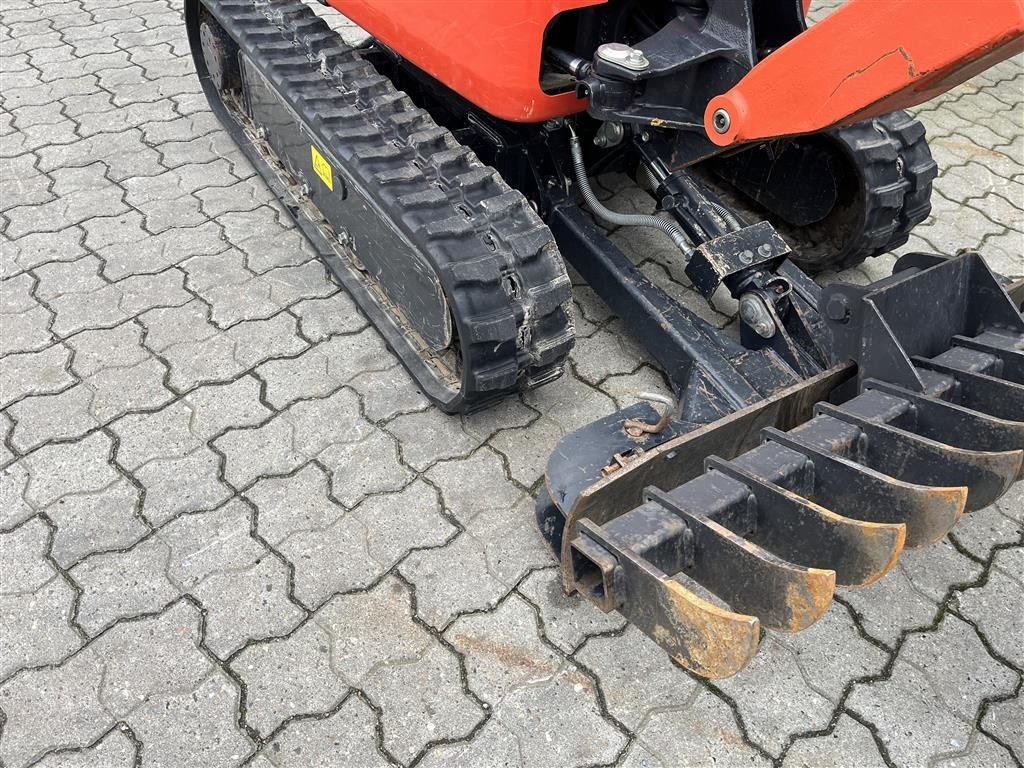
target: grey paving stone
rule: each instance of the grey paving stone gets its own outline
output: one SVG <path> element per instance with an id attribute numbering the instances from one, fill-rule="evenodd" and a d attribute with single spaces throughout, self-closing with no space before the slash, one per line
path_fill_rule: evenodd
<path id="1" fill-rule="evenodd" d="M 157 693 L 168 691 L 191 691 L 214 669 L 214 664 L 199 647 L 201 636 L 201 614 L 189 602 L 181 601 L 162 614 L 117 624 L 90 644 L 89 649 L 104 666 L 104 676 L 99 698 L 112 718 L 131 720 L 133 714 Z"/>
<path id="2" fill-rule="evenodd" d="M 334 597 L 314 614 L 313 621 L 332 637 L 332 668 L 353 686 L 361 686 L 369 674 L 379 668 L 419 659 L 435 641 L 427 631 L 413 621 L 409 590 L 398 579 L 388 576 L 368 591 Z"/>
<path id="3" fill-rule="evenodd" d="M 997 738 L 1014 752 L 1018 760 L 1024 755 L 1024 702 L 1019 691 L 1015 696 L 1004 701 L 996 703 L 990 703 L 980 723 L 985 732 Z"/>
<path id="4" fill-rule="evenodd" d="M 71 227 L 56 233 L 39 233 L 29 234 L 13 241 L 5 240 L 3 246 L 4 258 L 0 260 L 0 275 L 7 278 L 23 271 L 54 261 L 72 261 L 82 256 L 85 252 L 80 243 L 82 236 L 81 230 Z"/>
<path id="5" fill-rule="evenodd" d="M 254 750 L 252 742 L 239 728 L 236 721 L 239 693 L 235 684 L 218 668 L 193 691 L 176 692 L 172 691 L 153 696 L 132 716 L 131 723 L 133 730 L 152 752 L 154 766 L 173 766 L 193 764 L 227 766 L 240 766 Z"/>
<path id="6" fill-rule="evenodd" d="M 523 491 L 510 481 L 506 473 L 501 457 L 489 448 L 483 447 L 467 458 L 442 461 L 432 466 L 425 476 L 440 489 L 445 508 L 449 512 L 464 525 L 469 523 L 474 517 L 484 511 L 496 512 L 511 507 L 521 500 Z M 467 482 L 467 478 L 471 478 L 473 482 Z"/>
<path id="7" fill-rule="evenodd" d="M 435 490 L 421 480 L 417 480 L 403 490 L 396 493 L 376 495 L 369 497 L 349 513 L 361 521 L 366 531 L 367 549 L 371 558 L 389 568 L 415 548 L 437 547 L 449 542 L 457 532 L 457 528 L 441 514 L 441 507 Z"/>
<path id="8" fill-rule="evenodd" d="M 207 609 L 206 644 L 221 660 L 226 658 L 250 641 L 282 636 L 296 627 L 307 614 L 288 597 L 288 569 L 277 557 L 264 556 L 252 566 L 242 571 L 213 573 L 190 590 Z"/>
<path id="9" fill-rule="evenodd" d="M 124 552 L 113 552 L 94 555 L 83 560 L 71 569 L 70 574 L 82 590 L 77 613 L 77 621 L 90 635 L 95 635 L 118 619 L 159 611 L 180 595 L 180 589 L 168 579 L 167 569 L 171 554 L 171 548 L 156 537 L 150 537 Z"/>
<path id="10" fill-rule="evenodd" d="M 242 501 L 234 500 L 213 511 L 181 516 L 160 529 L 157 536 L 172 549 L 167 571 L 170 580 L 196 597 L 207 608 L 206 643 L 220 658 L 225 658 L 250 640 L 280 636 L 296 626 L 306 614 L 288 599 L 286 566 L 250 536 L 251 512 Z"/>
<path id="11" fill-rule="evenodd" d="M 388 423 L 387 428 L 401 446 L 402 460 L 418 471 L 422 471 L 438 460 L 469 456 L 479 445 L 482 440 L 467 433 L 458 420 L 448 417 L 436 409 L 431 409 L 416 413 L 398 415 Z"/>
<path id="12" fill-rule="evenodd" d="M 125 368 L 141 363 L 150 357 L 150 353 L 142 346 L 142 329 L 136 324 L 128 322 L 109 329 L 87 330 L 70 337 L 64 344 L 74 352 L 74 358 L 70 368 L 80 377 L 90 377 L 100 372 L 114 368 Z"/>
<path id="13" fill-rule="evenodd" d="M 492 608 L 514 585 L 501 582 L 488 572 L 484 547 L 469 534 L 462 533 L 446 546 L 411 552 L 399 566 L 400 573 L 416 587 L 417 614 L 434 628 L 443 629 L 457 614 Z"/>
<path id="14" fill-rule="evenodd" d="M 32 307 L 22 312 L 4 313 L 2 319 L 6 331 L 0 338 L 0 354 L 5 355 L 16 352 L 38 351 L 44 349 L 54 341 L 54 337 L 50 329 L 54 316 L 52 312 L 36 302 Z"/>
<path id="15" fill-rule="evenodd" d="M 326 298 L 305 299 L 296 303 L 292 310 L 300 319 L 300 327 L 305 336 L 315 342 L 322 341 L 333 335 L 359 332 L 369 324 L 356 309 L 355 303 L 343 291 Z M 237 196 L 233 192 L 232 200 Z"/>
<path id="16" fill-rule="evenodd" d="M 933 764 L 945 768 L 1010 768 L 1019 764 L 1006 748 L 976 731 L 972 736 L 970 745 L 966 751 L 959 753 L 937 758 Z"/>
<path id="17" fill-rule="evenodd" d="M 49 394 L 55 393 L 70 386 L 77 380 L 66 368 L 71 355 L 70 351 L 62 345 L 55 345 L 41 351 L 10 355 L 4 358 L 3 365 L 0 369 L 0 407 L 7 407 L 10 403 L 28 395 Z"/>
<path id="18" fill-rule="evenodd" d="M 29 396 L 13 404 L 7 413 L 16 421 L 11 437 L 11 443 L 16 450 L 26 452 L 52 441 L 67 441 L 80 437 L 101 424 L 91 410 L 94 393 L 83 384 L 77 384 L 57 394 Z"/>
<path id="19" fill-rule="evenodd" d="M 502 748 L 506 753 L 501 759 L 526 765 L 575 765 L 612 762 L 626 744 L 626 737 L 600 714 L 593 682 L 562 655 L 542 642 L 538 633 L 538 619 L 532 608 L 514 593 L 491 613 L 461 617 L 444 634 L 464 655 L 470 689 L 491 706 L 491 717 L 481 732 L 480 739 L 492 741 L 491 749 Z M 491 731 L 501 729 L 511 732 L 513 739 L 496 737 Z"/>
<path id="20" fill-rule="evenodd" d="M 331 594 L 367 587 L 386 570 L 386 566 L 373 559 L 367 549 L 367 530 L 362 521 L 353 514 L 346 511 L 328 496 L 329 489 L 326 475 L 314 465 L 308 465 L 291 477 L 261 480 L 246 492 L 246 496 L 257 505 L 257 528 L 260 535 L 285 556 L 294 568 L 294 586 L 296 597 L 307 607 L 320 606 Z"/>
<path id="21" fill-rule="evenodd" d="M 120 476 L 114 483 L 98 491 L 76 493 L 60 498 L 44 510 L 57 527 L 53 542 L 52 555 L 61 566 L 68 567 L 85 556 L 94 552 L 123 548 L 133 544 L 149 532 L 150 528 L 137 514 L 140 492 L 129 480 Z"/>
<path id="22" fill-rule="evenodd" d="M 203 222 L 191 227 L 186 226 L 169 228 L 155 235 L 143 231 L 140 220 L 137 232 L 130 240 L 127 234 L 102 249 L 105 262 L 103 273 L 106 277 L 115 280 L 131 275 L 158 273 L 174 265 L 181 264 L 186 258 L 207 255 L 215 257 L 223 252 L 226 246 L 220 238 L 220 231 L 214 222 Z M 84 226 L 89 229 L 88 221 Z"/>
<path id="23" fill-rule="evenodd" d="M 1019 674 L 989 656 L 973 627 L 948 613 L 934 631 L 909 636 L 899 654 L 899 658 L 913 664 L 930 679 L 932 687 L 948 708 L 967 722 L 973 723 L 983 699 L 1008 695 L 1016 690 Z M 962 659 L 971 659 L 971 665 L 964 666 Z"/>
<path id="24" fill-rule="evenodd" d="M 795 660 L 807 685 L 838 706 L 848 681 L 880 673 L 889 659 L 888 654 L 862 637 L 845 607 L 834 602 L 822 618 L 803 631 L 793 634 L 773 633 L 773 639 L 793 652 Z"/>
<path id="25" fill-rule="evenodd" d="M 527 495 L 510 507 L 483 510 L 466 525 L 466 531 L 484 545 L 489 572 L 504 583 L 516 583 L 531 570 L 552 564 L 554 557 L 546 542 L 542 537 L 536 523 L 533 500 Z"/>
<path id="26" fill-rule="evenodd" d="M 706 690 L 698 689 L 696 696 L 684 707 L 654 713 L 639 730 L 636 738 L 629 748 L 622 764 L 631 768 L 668 768 L 687 764 L 702 765 L 717 764 L 765 766 L 772 764 L 765 757 L 744 743 L 741 733 L 730 710 L 725 703 Z"/>
<path id="27" fill-rule="evenodd" d="M 540 611 L 545 636 L 564 653 L 570 653 L 577 649 L 589 636 L 621 630 L 627 622 L 616 612 L 604 613 L 590 602 L 577 595 L 565 595 L 560 569 L 537 570 L 518 585 L 518 591 L 528 598 Z"/>
<path id="28" fill-rule="evenodd" d="M 244 488 L 262 476 L 287 474 L 299 467 L 306 458 L 294 448 L 294 425 L 283 416 L 271 418 L 264 426 L 230 430 L 210 444 L 226 457 L 224 475 L 226 481 L 236 488 Z"/>
<path id="29" fill-rule="evenodd" d="M 856 611 L 866 632 L 891 647 L 901 632 L 930 625 L 938 612 L 938 605 L 944 597 L 950 584 L 971 582 L 981 573 L 980 566 L 957 552 L 948 541 L 944 540 L 919 550 L 908 550 L 903 553 L 896 567 L 885 578 L 863 588 L 839 590 L 840 594 Z"/>
<path id="30" fill-rule="evenodd" d="M 847 701 L 847 707 L 865 720 L 873 724 L 894 762 L 901 766 L 916 766 L 936 755 L 962 750 L 967 747 L 973 725 L 963 721 L 953 713 L 932 686 L 928 677 L 909 662 L 898 658 L 889 679 L 877 683 L 855 685 Z"/>
<path id="31" fill-rule="evenodd" d="M 224 384 L 203 386 L 191 391 L 183 399 L 191 411 L 190 430 L 199 439 L 205 441 L 231 427 L 243 427 L 256 425 L 266 420 L 273 412 L 260 401 L 260 384 L 253 376 L 243 376 L 235 381 Z"/>
<path id="32" fill-rule="evenodd" d="M 882 768 L 887 765 L 880 753 L 870 731 L 848 715 L 844 714 L 839 717 L 834 728 L 826 735 L 800 739 L 794 742 L 787 752 L 782 764 L 786 768 L 815 768 L 819 766 L 840 765 L 856 765 L 862 768 Z"/>
<path id="33" fill-rule="evenodd" d="M 0 615 L 4 628 L 4 640 L 0 647 L 0 680 L 25 667 L 58 663 L 81 647 L 82 639 L 70 624 L 76 595 L 70 584 L 45 558 L 49 546 L 50 530 L 37 518 L 8 533 L 0 534 Z"/>
<path id="34" fill-rule="evenodd" d="M 976 624 L 997 653 L 1020 669 L 1024 666 L 1024 645 L 1020 641 L 1020 618 L 1024 613 L 1024 591 L 1019 580 L 1015 580 L 998 568 L 993 568 L 985 585 L 962 591 L 954 596 L 954 602 L 961 614 Z M 999 561 L 1001 552 L 996 555 L 995 563 Z"/>
<path id="35" fill-rule="evenodd" d="M 773 755 L 778 756 L 788 739 L 790 733 L 821 729 L 828 725 L 835 707 L 832 701 L 816 692 L 804 677 L 794 655 L 770 633 L 763 638 L 758 653 L 741 674 L 716 682 L 717 686 L 736 702 L 736 707 L 746 727 L 748 737 Z"/>
<path id="36" fill-rule="evenodd" d="M 46 667 L 23 671 L 0 685 L 0 705 L 7 716 L 4 729 L 4 738 L 0 743 L 0 759 L 13 768 L 22 768 L 53 749 L 83 747 L 95 742 L 114 722 L 100 699 L 105 672 L 102 662 L 87 647 L 58 667 Z M 38 727 L 45 721 L 47 728 Z"/>
<path id="37" fill-rule="evenodd" d="M 275 731 L 286 720 L 329 712 L 336 709 L 350 689 L 341 677 L 332 669 L 331 636 L 314 622 L 307 622 L 286 638 L 247 646 L 231 663 L 231 667 L 246 684 L 246 722 L 253 727 L 265 738 Z"/>
<path id="38" fill-rule="evenodd" d="M 633 626 L 629 626 L 621 635 L 590 638 L 575 657 L 596 676 L 600 684 L 608 712 L 631 729 L 636 729 L 655 711 L 682 708 L 693 696 L 698 686 L 693 678 L 673 663 L 667 653 Z"/>
<path id="39" fill-rule="evenodd" d="M 361 395 L 364 413 L 369 420 L 377 422 L 385 421 L 399 414 L 423 410 L 429 407 L 429 401 L 416 387 L 414 382 L 399 364 L 389 369 L 381 371 L 371 371 L 359 375 L 350 381 L 350 385 Z"/>
<path id="40" fill-rule="evenodd" d="M 201 446 L 185 456 L 177 458 L 153 459 L 136 470 L 134 474 L 147 490 L 140 514 L 153 526 L 159 526 L 180 514 L 213 509 L 229 498 L 233 491 L 220 480 L 220 459 L 212 450 Z"/>
<path id="41" fill-rule="evenodd" d="M 136 746 L 121 728 L 115 727 L 93 745 L 74 751 L 52 753 L 36 764 L 40 768 L 131 768 L 136 765 L 137 751 Z"/>
<path id="42" fill-rule="evenodd" d="M 338 764 L 374 768 L 393 764 L 381 755 L 376 744 L 376 719 L 372 710 L 356 696 L 351 696 L 330 716 L 293 720 L 260 752 L 267 764 L 279 768 L 304 768 L 318 762 L 334 761 Z"/>
<path id="43" fill-rule="evenodd" d="M 419 658 L 389 667 L 378 668 L 366 676 L 363 683 L 366 693 L 382 708 L 383 745 L 402 762 L 410 761 L 432 742 L 457 740 L 467 737 L 486 714 L 481 706 L 463 691 L 459 663 L 449 650 L 434 643 Z"/>
<path id="44" fill-rule="evenodd" d="M 332 494 L 339 502 L 348 507 L 353 507 L 372 494 L 399 491 L 412 480 L 414 473 L 401 460 L 399 454 L 399 444 L 396 439 L 379 428 L 372 427 L 358 440 L 333 443 L 319 453 L 317 458 L 330 473 Z"/>
<path id="45" fill-rule="evenodd" d="M 22 462 L 9 465 L 0 471 L 0 530 L 7 531 L 31 517 L 37 510 L 28 502 L 25 496 L 25 491 L 30 481 L 29 471 L 26 464 Z"/>

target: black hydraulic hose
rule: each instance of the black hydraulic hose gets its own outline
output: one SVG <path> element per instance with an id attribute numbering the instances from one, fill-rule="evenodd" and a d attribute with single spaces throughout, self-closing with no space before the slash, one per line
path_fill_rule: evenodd
<path id="1" fill-rule="evenodd" d="M 657 228 L 669 236 L 684 255 L 684 260 L 689 261 L 694 250 L 693 244 L 681 229 L 674 223 L 653 215 L 643 214 L 626 214 L 613 211 L 604 206 L 596 196 L 591 187 L 584 163 L 581 144 L 575 132 L 570 128 L 570 150 L 576 181 L 584 201 L 589 209 L 600 219 L 608 223 L 619 226 L 637 226 Z"/>

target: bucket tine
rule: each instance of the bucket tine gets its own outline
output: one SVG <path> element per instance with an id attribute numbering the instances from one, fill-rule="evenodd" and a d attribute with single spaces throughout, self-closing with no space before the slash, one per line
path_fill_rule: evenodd
<path id="1" fill-rule="evenodd" d="M 922 436 L 961 448 L 979 451 L 1002 451 L 1024 449 L 1024 421 L 1013 421 L 996 417 L 967 407 L 932 396 L 912 391 L 891 383 L 870 379 L 864 382 L 864 389 L 875 390 L 904 399 L 912 404 L 915 417 L 914 431 Z M 1019 414 L 1024 420 L 1024 410 Z"/>
<path id="2" fill-rule="evenodd" d="M 1024 412 L 1024 385 L 986 374 L 962 370 L 939 360 L 914 357 L 912 361 L 916 367 L 951 377 L 958 383 L 959 403 L 965 407 L 1004 419 L 1019 419 Z"/>
<path id="3" fill-rule="evenodd" d="M 967 499 L 967 487 L 940 487 L 919 485 L 892 477 L 830 450 L 798 432 L 784 432 L 771 427 L 761 430 L 764 438 L 804 455 L 813 462 L 815 469 L 813 499 L 819 503 L 854 518 L 890 523 L 903 523 L 906 528 L 905 547 L 920 547 L 940 540 L 962 515 Z"/>
<path id="4" fill-rule="evenodd" d="M 710 678 L 723 678 L 731 676 L 747 665 L 757 652 L 761 625 L 756 617 L 727 610 L 700 597 L 613 536 L 607 529 L 582 520 L 579 527 L 580 537 L 572 543 L 574 557 L 601 570 L 596 579 L 611 589 L 600 596 L 614 608 L 659 644 L 681 665 L 697 674 Z M 615 568 L 622 568 L 622 582 L 629 585 L 628 600 L 615 593 Z"/>
<path id="5" fill-rule="evenodd" d="M 718 471 L 744 484 L 755 497 L 757 510 L 756 534 L 745 536 L 748 540 L 789 561 L 835 571 L 837 584 L 845 586 L 866 585 L 880 578 L 894 566 L 903 548 L 906 529 L 903 524 L 867 522 L 846 517 L 761 478 L 731 462 L 712 456 L 705 461 L 706 468 Z"/>
<path id="6" fill-rule="evenodd" d="M 998 377 L 1020 384 L 1024 384 L 1024 347 L 1019 337 L 1002 335 L 992 332 L 986 332 L 977 337 L 971 338 L 957 335 L 952 338 L 952 342 L 955 347 L 961 347 L 990 355 L 998 359 L 1001 363 L 1001 370 Z"/>
<path id="7" fill-rule="evenodd" d="M 994 452 L 974 451 L 953 447 L 857 414 L 845 406 L 817 403 L 814 412 L 855 426 L 860 429 L 867 441 L 865 456 L 867 463 L 877 469 L 895 472 L 899 478 L 918 484 L 949 483 L 966 486 L 968 490 L 967 509 L 973 511 L 987 506 L 1004 494 L 1016 478 L 1024 461 L 1024 452 L 1017 450 Z"/>
<path id="8" fill-rule="evenodd" d="M 736 534 L 723 525 L 686 507 L 684 486 L 671 495 L 651 486 L 645 492 L 645 497 L 685 521 L 692 534 L 695 554 L 693 567 L 685 572 L 704 587 L 720 597 L 734 609 L 757 617 L 766 628 L 792 632 L 801 630 L 820 618 L 828 608 L 834 592 L 836 577 L 834 571 L 794 565 Z"/>

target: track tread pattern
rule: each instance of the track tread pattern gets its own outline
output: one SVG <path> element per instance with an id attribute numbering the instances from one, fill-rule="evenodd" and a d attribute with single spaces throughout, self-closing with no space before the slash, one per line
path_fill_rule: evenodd
<path id="1" fill-rule="evenodd" d="M 938 173 L 926 141 L 924 125 L 904 111 L 898 111 L 834 131 L 832 135 L 850 153 L 859 172 L 864 198 L 863 223 L 859 232 L 838 250 L 801 253 L 798 263 L 815 271 L 827 269 L 842 270 L 856 266 L 869 258 L 891 251 L 907 242 L 913 229 L 930 215 L 932 183 Z"/>
<path id="2" fill-rule="evenodd" d="M 203 4 L 316 132 L 320 140 L 362 184 L 365 190 L 399 225 L 433 265 L 445 289 L 459 335 L 461 374 L 460 389 L 446 402 L 437 401 L 444 410 L 466 412 L 483 409 L 515 391 L 532 388 L 558 377 L 575 338 L 570 308 L 571 284 L 551 233 L 525 199 L 407 97 L 299 0 L 269 3 L 247 0 L 208 0 Z"/>

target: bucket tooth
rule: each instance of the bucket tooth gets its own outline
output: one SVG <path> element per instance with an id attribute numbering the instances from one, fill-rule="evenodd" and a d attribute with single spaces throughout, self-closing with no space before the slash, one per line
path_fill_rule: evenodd
<path id="1" fill-rule="evenodd" d="M 906 529 L 905 547 L 920 547 L 940 540 L 960 518 L 964 510 L 968 493 L 966 487 L 944 487 L 920 485 L 895 478 L 818 445 L 798 433 L 781 431 L 771 427 L 761 430 L 764 438 L 804 455 L 813 462 L 815 469 L 815 500 L 827 507 L 841 510 L 844 515 L 857 519 L 904 524 Z"/>
<path id="2" fill-rule="evenodd" d="M 815 414 L 828 416 L 857 427 L 867 441 L 866 458 L 877 469 L 883 467 L 888 471 L 894 471 L 899 478 L 915 483 L 926 485 L 937 483 L 960 485 L 968 487 L 967 510 L 972 511 L 984 508 L 1003 495 L 1017 477 L 1024 459 L 1024 451 L 1016 450 L 996 452 L 974 451 L 954 447 L 855 413 L 850 410 L 852 401 L 842 407 L 820 402 L 815 405 Z"/>
<path id="3" fill-rule="evenodd" d="M 684 522 L 693 538 L 694 563 L 685 573 L 738 611 L 756 616 L 765 628 L 793 632 L 804 629 L 822 616 L 832 600 L 836 579 L 835 571 L 795 565 L 736 534 L 724 525 L 702 514 L 691 511 L 683 500 L 689 488 L 685 484 L 669 494 L 650 486 L 645 492 L 645 498 L 680 518 Z"/>
<path id="4" fill-rule="evenodd" d="M 915 419 L 914 431 L 927 438 L 944 442 L 959 448 L 980 451 L 1002 451 L 1024 449 L 1024 421 L 1003 419 L 951 402 L 929 395 L 912 391 L 891 383 L 868 379 L 864 384 L 865 389 L 876 390 L 901 398 L 912 404 Z M 1024 420 L 1024 411 L 1020 415 Z"/>
<path id="5" fill-rule="evenodd" d="M 958 335 L 952 337 L 953 346 L 966 348 L 993 356 L 1001 362 L 1001 370 L 998 377 L 1020 384 L 1024 384 L 1024 338 L 1017 336 L 1006 335 L 988 331 L 972 338 Z"/>
<path id="6" fill-rule="evenodd" d="M 916 367 L 951 377 L 958 383 L 958 402 L 965 407 L 1004 419 L 1019 419 L 1024 412 L 1024 385 L 983 373 L 963 370 L 936 359 L 915 357 L 911 360 Z"/>
<path id="7" fill-rule="evenodd" d="M 700 597 L 626 545 L 618 541 L 605 529 L 583 519 L 579 527 L 579 536 L 572 544 L 574 563 L 578 560 L 576 572 L 602 593 L 586 593 L 580 581 L 580 590 L 599 603 L 613 607 L 667 651 L 679 664 L 699 675 L 710 678 L 723 678 L 731 676 L 747 665 L 757 652 L 761 625 L 756 617 L 733 612 Z M 629 584 L 628 600 L 616 593 L 616 583 Z M 621 579 L 615 578 L 621 568 Z"/>
<path id="8" fill-rule="evenodd" d="M 741 468 L 734 463 L 712 456 L 705 460 L 705 468 L 723 473 L 746 486 L 754 496 L 757 511 L 755 535 L 747 535 L 747 539 L 788 561 L 834 571 L 837 585 L 858 586 L 869 584 L 887 573 L 895 564 L 904 546 L 906 527 L 900 523 L 867 522 L 846 517 Z"/>

